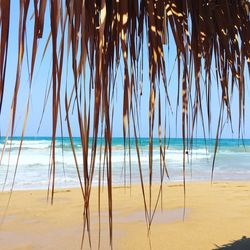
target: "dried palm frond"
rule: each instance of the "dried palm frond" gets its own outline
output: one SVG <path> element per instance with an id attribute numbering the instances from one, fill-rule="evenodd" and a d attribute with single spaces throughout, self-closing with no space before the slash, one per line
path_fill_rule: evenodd
<path id="1" fill-rule="evenodd" d="M 158 112 L 158 132 L 161 160 L 161 185 L 164 174 L 168 175 L 165 160 L 166 140 L 162 143 L 161 95 L 165 95 L 169 106 L 168 88 L 165 57 L 164 44 L 169 42 L 171 33 L 176 47 L 178 71 L 177 84 L 178 91 L 177 106 L 181 103 L 182 109 L 183 165 L 183 180 L 185 189 L 185 153 L 189 139 L 193 137 L 195 124 L 200 113 L 203 130 L 205 131 L 204 111 L 202 107 L 206 106 L 208 126 L 210 129 L 211 117 L 211 75 L 214 69 L 221 96 L 221 103 L 215 151 L 215 155 L 221 128 L 222 113 L 225 108 L 229 121 L 231 121 L 230 92 L 235 92 L 237 86 L 239 93 L 239 135 L 245 118 L 245 64 L 250 69 L 250 3 L 246 0 L 205 1 L 201 0 L 180 1 L 174 0 L 78 0 L 72 1 L 50 0 L 35 0 L 32 6 L 29 0 L 20 0 L 18 47 L 16 76 L 11 113 L 11 129 L 10 136 L 14 135 L 15 120 L 21 75 L 21 70 L 25 48 L 26 25 L 28 9 L 33 8 L 34 24 L 30 65 L 30 89 L 32 84 L 39 39 L 43 39 L 46 7 L 50 14 L 47 18 L 50 22 L 49 34 L 43 56 L 51 51 L 47 49 L 48 43 L 52 43 L 52 78 L 52 111 L 51 184 L 52 193 L 51 202 L 53 201 L 55 175 L 56 171 L 55 156 L 55 143 L 57 131 L 58 116 L 61 112 L 61 99 L 63 77 L 63 62 L 70 63 L 73 77 L 73 85 L 70 93 L 66 84 L 64 105 L 67 126 L 84 202 L 84 233 L 87 229 L 90 245 L 90 209 L 89 205 L 97 151 L 97 141 L 100 129 L 103 129 L 105 141 L 103 157 L 107 172 L 110 243 L 112 247 L 112 136 L 114 104 L 114 87 L 123 88 L 123 125 L 124 149 L 132 128 L 135 139 L 146 221 L 149 229 L 152 222 L 156 205 L 153 202 L 151 190 L 153 182 L 153 139 L 156 113 Z M 146 50 L 148 53 L 149 91 L 149 153 L 148 158 L 149 176 L 149 198 L 144 186 L 145 182 L 142 173 L 139 144 L 139 106 L 141 90 L 140 81 L 143 77 L 143 54 Z M 0 0 L 0 113 L 3 103 L 7 59 L 8 57 L 10 11 L 10 0 Z M 77 162 L 71 128 L 70 109 L 75 105 L 82 147 L 82 155 L 83 169 L 82 174 Z M 116 74 L 118 67 L 122 68 L 125 83 L 121 84 L 116 83 Z M 86 82 L 85 73 L 87 67 L 90 73 L 89 82 Z M 27 110 L 22 136 L 24 136 L 29 104 L 28 99 Z M 202 92 L 205 88 L 206 103 L 202 102 Z M 65 38 L 67 38 L 67 57 L 64 56 L 65 46 Z M 91 155 L 87 154 L 91 142 Z M 160 92 L 163 85 L 164 93 Z M 147 50 L 143 47 L 147 43 Z M 166 124 L 164 134 L 166 138 Z"/>

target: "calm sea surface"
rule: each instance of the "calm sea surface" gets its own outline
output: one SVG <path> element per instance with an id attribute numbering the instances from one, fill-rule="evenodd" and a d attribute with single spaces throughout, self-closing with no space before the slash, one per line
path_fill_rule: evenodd
<path id="1" fill-rule="evenodd" d="M 33 138 L 27 136 L 24 140 L 21 154 L 15 181 L 14 189 L 44 189 L 48 187 L 51 139 L 46 137 Z M 245 139 L 243 144 L 242 140 L 233 139 L 220 139 L 219 146 L 215 165 L 214 180 L 250 180 L 250 139 Z M 205 144 L 204 139 L 194 139 L 192 153 L 188 150 L 186 168 L 187 180 L 210 180 L 215 140 L 207 139 Z M 79 186 L 74 160 L 69 139 L 56 138 L 56 187 L 75 187 Z M 113 183 L 118 184 L 129 183 L 130 178 L 128 150 L 125 165 L 124 160 L 123 138 L 114 138 L 112 144 L 112 167 Z M 0 189 L 9 190 L 12 184 L 20 140 L 20 138 L 14 138 L 12 142 L 12 148 L 10 152 L 10 141 L 8 141 L 5 152 L 0 167 Z M 166 164 L 170 178 L 165 178 L 165 182 L 182 180 L 182 139 L 171 139 L 167 141 L 166 158 Z M 148 174 L 148 139 L 142 138 L 140 141 L 140 151 L 143 174 L 146 182 Z M 140 181 L 139 176 L 137 156 L 135 146 L 135 141 L 131 138 L 131 174 L 133 183 L 137 183 Z M 154 139 L 153 164 L 153 179 L 159 182 L 160 170 L 160 153 L 158 139 Z M 100 163 L 100 150 L 97 150 L 96 164 L 93 185 L 97 185 L 99 169 L 100 168 L 102 182 L 105 184 L 106 180 L 106 171 Z M 81 173 L 83 172 L 82 164 L 81 147 L 80 138 L 74 138 L 74 142 Z M 0 151 L 3 148 L 4 138 L 0 138 Z M 103 143 L 99 139 L 98 147 Z"/>

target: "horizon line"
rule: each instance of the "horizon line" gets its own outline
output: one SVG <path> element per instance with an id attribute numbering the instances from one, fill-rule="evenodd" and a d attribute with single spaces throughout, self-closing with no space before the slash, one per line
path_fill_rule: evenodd
<path id="1" fill-rule="evenodd" d="M 52 138 L 52 136 L 44 135 L 37 135 L 39 136 L 31 135 L 26 135 L 28 136 L 24 136 L 24 138 Z M 249 140 L 250 138 L 236 138 L 226 137 L 222 137 L 217 139 L 219 139 L 219 140 L 223 139 L 228 140 Z M 214 137 L 205 137 L 207 138 L 201 137 L 193 137 L 192 139 L 216 140 L 216 138 Z M 166 138 L 167 139 L 184 139 L 181 137 L 161 137 L 162 139 Z M 56 136 L 56 140 L 58 138 L 63 138 L 67 139 L 71 137 L 68 136 Z M 121 136 L 115 136 L 111 138 L 114 139 L 122 139 L 125 137 Z M 149 137 L 141 136 L 143 137 L 138 137 L 138 139 L 149 139 Z M 21 136 L 16 135 L 12 137 L 14 139 L 23 137 Z M 7 137 L 5 136 L 0 136 L 0 139 L 4 139 Z M 80 138 L 80 136 L 72 136 L 72 138 Z M 96 139 L 104 139 L 104 137 L 99 137 Z M 154 139 L 159 139 L 157 136 L 155 137 L 152 138 Z M 135 139 L 135 137 L 130 137 L 130 139 Z M 189 140 L 192 138 L 184 138 Z M 12 136 L 8 136 L 9 140 L 11 137 Z M 88 137 L 91 139 L 94 137 Z M 126 141 L 128 138 L 129 137 L 126 137 Z"/>

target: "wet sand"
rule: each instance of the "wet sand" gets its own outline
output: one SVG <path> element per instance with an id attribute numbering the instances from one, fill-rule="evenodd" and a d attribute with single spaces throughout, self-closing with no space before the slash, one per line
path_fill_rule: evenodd
<path id="1" fill-rule="evenodd" d="M 186 207 L 186 214 L 183 222 L 183 187 L 181 183 L 164 184 L 163 191 L 162 204 L 160 202 L 154 218 L 149 237 L 148 236 L 144 213 L 144 205 L 140 185 L 133 185 L 131 189 L 122 187 L 113 187 L 113 249 L 150 249 L 150 244 L 152 249 L 203 249 L 218 249 L 227 244 L 236 245 L 237 249 L 250 249 L 250 182 L 215 182 L 212 186 L 206 182 L 192 182 L 187 184 Z M 46 190 L 14 191 L 10 204 L 0 228 L 0 249 L 80 249 L 82 230 L 82 217 L 83 207 L 80 189 L 63 189 L 56 191 L 53 207 L 46 201 Z M 101 249 L 109 249 L 108 211 L 107 192 L 105 188 L 101 194 Z M 91 199 L 91 227 L 92 249 L 98 249 L 98 200 L 97 189 L 93 187 Z M 0 217 L 2 218 L 9 195 L 8 191 L 0 194 Z M 83 249 L 89 249 L 87 234 L 86 236 Z M 153 192 L 155 198 L 157 194 L 158 186 L 154 186 Z"/>

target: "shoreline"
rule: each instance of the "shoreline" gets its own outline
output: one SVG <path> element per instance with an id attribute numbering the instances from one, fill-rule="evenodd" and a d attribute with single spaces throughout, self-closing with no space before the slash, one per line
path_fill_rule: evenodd
<path id="1" fill-rule="evenodd" d="M 185 221 L 182 220 L 183 210 L 183 187 L 182 182 L 167 183 L 163 185 L 163 211 L 160 202 L 152 224 L 150 235 L 152 249 L 220 249 L 215 246 L 221 246 L 236 241 L 241 241 L 243 237 L 250 238 L 250 181 L 215 181 L 212 185 L 207 181 L 187 182 L 186 201 L 186 210 Z M 1 249 L 80 249 L 82 230 L 82 200 L 80 188 L 68 188 L 64 189 L 56 189 L 53 207 L 46 202 L 46 190 L 27 190 L 23 191 L 15 190 L 12 195 L 11 202 L 4 221 L 0 228 L 0 241 Z M 114 249 L 150 249 L 144 214 L 144 207 L 140 184 L 133 184 L 131 188 L 125 188 L 121 185 L 113 187 L 113 239 Z M 109 249 L 108 214 L 107 192 L 105 187 L 101 195 L 101 249 Z M 98 243 L 98 201 L 97 188 L 93 187 L 91 195 L 91 225 L 92 249 L 97 249 Z M 9 193 L 8 191 L 0 193 L 0 214 L 1 218 Z M 154 185 L 152 190 L 155 198 L 159 185 Z M 89 249 L 87 236 L 84 242 L 84 249 Z M 147 193 L 149 186 L 144 186 Z"/>
<path id="2" fill-rule="evenodd" d="M 249 182 L 250 184 L 250 180 L 246 177 L 241 179 L 237 178 L 234 179 L 230 178 L 224 178 L 219 179 L 215 178 L 212 182 L 210 178 L 203 179 L 201 178 L 197 178 L 191 179 L 187 177 L 186 178 L 186 184 L 188 185 L 194 183 L 194 184 L 201 183 L 209 183 L 212 185 L 218 183 L 242 183 Z M 48 188 L 48 186 L 35 187 L 31 187 L 34 185 L 29 185 L 29 187 L 22 188 L 18 187 L 17 188 L 14 186 L 13 192 L 40 191 L 47 192 Z M 64 185 L 55 186 L 55 191 L 68 190 L 76 190 L 80 189 L 80 185 L 78 184 L 74 184 L 76 185 L 68 185 L 62 186 Z M 178 184 L 179 185 L 183 185 L 183 180 L 176 179 L 169 180 L 168 181 L 166 177 L 164 177 L 163 185 L 169 186 Z M 122 188 L 124 187 L 124 183 L 120 182 L 113 182 L 112 185 L 113 188 Z M 136 180 L 131 182 L 131 187 L 137 187 L 141 186 L 141 185 L 140 181 Z M 10 189 L 8 187 L 1 191 L 0 192 L 3 193 L 10 193 Z M 128 179 L 126 182 L 125 189 L 130 188 L 130 184 Z M 160 180 L 155 179 L 153 184 L 160 185 Z M 97 189 L 99 184 L 93 183 L 92 186 L 93 189 Z M 144 185 L 148 187 L 148 181 L 145 177 L 144 181 Z M 106 180 L 104 184 L 105 185 L 101 184 L 101 188 L 102 188 L 108 187 L 107 186 Z"/>

